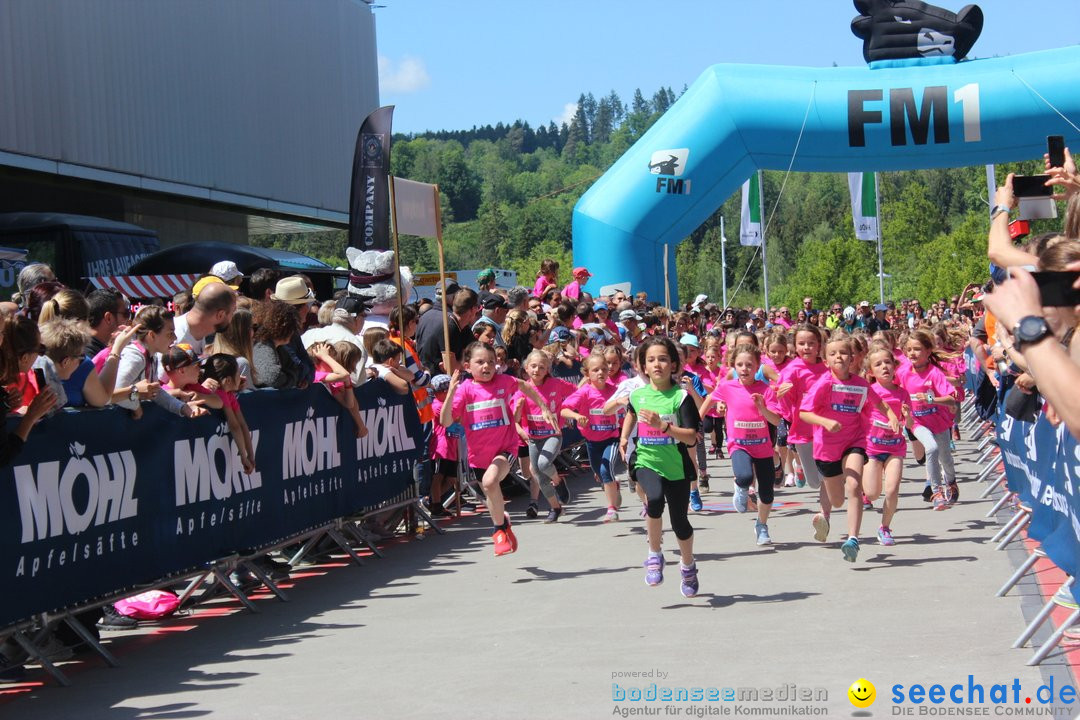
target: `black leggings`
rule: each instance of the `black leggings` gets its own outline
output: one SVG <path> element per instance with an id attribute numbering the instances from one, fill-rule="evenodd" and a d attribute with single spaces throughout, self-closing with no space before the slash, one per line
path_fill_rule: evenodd
<path id="1" fill-rule="evenodd" d="M 702 427 L 704 435 L 707 437 L 712 434 L 714 447 L 723 448 L 725 433 L 725 421 L 723 417 L 715 417 L 707 416 L 702 419 Z"/>
<path id="2" fill-rule="evenodd" d="M 678 540 L 687 540 L 693 536 L 693 529 L 687 518 L 690 490 L 690 479 L 672 481 L 664 478 L 650 468 L 638 467 L 635 472 L 637 482 L 645 491 L 647 498 L 646 512 L 650 518 L 662 518 L 666 500 L 670 524 Z"/>
<path id="3" fill-rule="evenodd" d="M 734 450 L 731 456 L 732 469 L 735 476 L 735 484 L 741 488 L 749 488 L 753 482 L 756 474 L 758 481 L 757 485 L 759 501 L 764 504 L 772 504 L 774 497 L 774 478 L 775 468 L 772 456 L 764 458 L 753 458 L 744 450 Z"/>

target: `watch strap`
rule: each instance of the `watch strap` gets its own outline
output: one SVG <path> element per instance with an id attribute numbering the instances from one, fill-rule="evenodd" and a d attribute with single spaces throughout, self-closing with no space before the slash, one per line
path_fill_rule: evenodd
<path id="1" fill-rule="evenodd" d="M 1003 213 L 1008 215 L 1012 210 L 1007 206 L 998 204 L 994 206 L 991 210 L 991 220 L 995 219 L 998 215 Z"/>

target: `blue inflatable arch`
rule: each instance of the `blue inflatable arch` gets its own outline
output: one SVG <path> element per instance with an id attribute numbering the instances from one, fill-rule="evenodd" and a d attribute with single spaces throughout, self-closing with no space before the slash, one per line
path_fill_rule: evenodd
<path id="1" fill-rule="evenodd" d="M 1080 121 L 1080 47 L 917 68 L 814 68 L 728 64 L 711 66 L 683 95 L 579 200 L 573 214 L 574 265 L 588 267 L 594 275 L 589 290 L 626 282 L 636 291 L 646 290 L 652 300 L 664 298 L 663 245 L 671 244 L 668 261 L 673 300 L 677 295 L 673 247 L 699 226 L 758 169 L 787 170 L 805 119 L 805 127 L 792 168 L 797 171 L 851 172 L 963 166 L 1037 158 L 1045 152 L 1047 134 L 1065 135 L 1067 145 L 1075 149 L 1080 135 L 1054 108 L 1074 123 Z"/>

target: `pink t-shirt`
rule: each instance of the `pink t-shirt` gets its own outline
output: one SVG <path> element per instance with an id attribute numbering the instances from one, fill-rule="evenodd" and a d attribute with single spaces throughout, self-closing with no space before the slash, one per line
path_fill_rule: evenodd
<path id="1" fill-rule="evenodd" d="M 520 393 L 518 402 L 522 404 L 521 424 L 525 429 L 530 438 L 536 440 L 545 439 L 560 434 L 543 418 L 543 410 L 526 395 Z M 549 409 L 557 416 L 565 400 L 576 391 L 575 386 L 568 382 L 549 376 L 539 386 L 534 388 Z"/>
<path id="2" fill-rule="evenodd" d="M 869 455 L 886 454 L 901 457 L 906 456 L 906 438 L 902 428 L 900 432 L 893 433 L 888 424 L 888 417 L 875 407 L 871 409 L 870 422 L 867 429 L 866 448 Z M 893 412 L 899 421 L 903 422 L 903 406 L 911 406 L 910 394 L 901 386 L 896 384 L 896 390 L 890 390 L 875 382 L 872 387 L 880 398 Z"/>
<path id="3" fill-rule="evenodd" d="M 618 413 L 609 415 L 603 413 L 603 407 L 616 390 L 616 386 L 610 382 L 606 382 L 602 391 L 588 383 L 577 389 L 564 401 L 563 406 L 588 417 L 588 422 L 578 426 L 586 440 L 596 442 L 618 437 L 620 428 Z"/>
<path id="4" fill-rule="evenodd" d="M 459 438 L 447 436 L 447 429 L 436 420 L 434 424 L 431 451 L 431 457 L 435 459 L 458 460 Z M 431 406 L 437 420 L 443 406 L 443 401 L 433 398 Z"/>
<path id="5" fill-rule="evenodd" d="M 538 298 L 542 297 L 543 291 L 550 285 L 556 285 L 544 276 L 540 274 L 537 278 L 534 284 L 533 295 Z"/>
<path id="6" fill-rule="evenodd" d="M 766 383 L 757 380 L 747 386 L 737 379 L 720 381 L 716 386 L 711 395 L 714 400 L 724 402 L 727 406 L 725 422 L 727 434 L 727 447 L 729 455 L 736 450 L 743 450 L 753 458 L 773 457 L 772 441 L 769 430 L 769 424 L 752 401 L 752 394 L 759 394 L 763 396 L 769 409 L 775 411 L 776 407 L 775 391 Z"/>
<path id="7" fill-rule="evenodd" d="M 780 400 L 781 414 L 789 421 L 788 444 L 801 444 L 813 441 L 814 427 L 800 419 L 799 412 L 803 397 L 822 375 L 828 372 L 824 364 L 820 362 L 809 366 L 799 357 L 786 364 L 780 375 L 780 384 L 790 383 L 792 387 Z"/>
<path id="8" fill-rule="evenodd" d="M 825 372 L 804 396 L 799 410 L 812 412 L 822 417 L 838 421 L 841 426 L 837 432 L 828 432 L 821 426 L 813 425 L 813 457 L 824 462 L 841 460 L 845 450 L 852 448 L 865 448 L 867 427 L 872 407 L 882 400 L 864 379 L 852 373 L 846 380 L 837 379 L 831 372 Z"/>
<path id="9" fill-rule="evenodd" d="M 564 298 L 568 298 L 576 301 L 580 298 L 581 292 L 580 283 L 576 280 L 569 282 L 562 290 L 561 294 Z"/>
<path id="10" fill-rule="evenodd" d="M 707 394 L 711 394 L 715 390 L 718 381 L 723 379 L 720 374 L 723 372 L 723 368 L 719 367 L 714 370 L 703 365 L 703 371 L 699 376 Z M 714 405 L 706 415 L 706 417 L 718 418 L 722 417 Z"/>
<path id="11" fill-rule="evenodd" d="M 330 367 L 321 362 L 317 362 L 314 377 L 315 382 L 326 384 L 329 389 L 336 392 L 339 392 L 351 387 L 351 382 L 345 381 L 339 381 L 327 382 L 326 379 L 332 372 Z"/>
<path id="12" fill-rule="evenodd" d="M 452 417 L 460 420 L 465 429 L 470 467 L 487 468 L 498 453 L 507 453 L 510 458 L 517 452 L 519 438 L 513 424 L 511 408 L 518 392 L 518 381 L 509 375 L 497 374 L 487 383 L 480 383 L 471 378 L 462 383 L 454 395 L 452 406 Z"/>
<path id="13" fill-rule="evenodd" d="M 936 397 L 955 397 L 956 389 L 949 383 L 943 371 L 930 363 L 921 371 L 917 371 L 910 363 L 898 367 L 896 373 L 896 383 L 904 387 L 911 396 L 929 391 Z M 947 407 L 918 401 L 913 396 L 911 406 L 915 424 L 926 428 L 935 434 L 950 428 L 953 419 L 952 414 Z"/>

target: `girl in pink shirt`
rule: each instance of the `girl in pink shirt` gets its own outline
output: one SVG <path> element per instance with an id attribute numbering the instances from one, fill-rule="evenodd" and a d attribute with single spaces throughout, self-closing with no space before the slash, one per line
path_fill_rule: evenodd
<path id="1" fill-rule="evenodd" d="M 602 484 L 608 506 L 603 522 L 618 521 L 617 511 L 621 506 L 621 494 L 613 472 L 614 455 L 616 451 L 621 419 L 618 414 L 608 414 L 604 412 L 605 403 L 615 392 L 616 386 L 609 381 L 607 365 L 600 353 L 589 356 L 584 365 L 585 382 L 564 401 L 560 415 L 565 419 L 575 421 L 586 442 L 586 448 L 595 479 Z"/>
<path id="2" fill-rule="evenodd" d="M 458 469 L 460 426 L 443 427 L 440 423 L 434 423 L 430 452 L 433 468 L 432 482 L 430 494 L 430 511 L 433 516 L 444 516 L 449 514 L 442 501 L 447 484 L 454 489 L 454 496 L 460 513 L 460 496 L 458 492 Z M 430 380 L 430 388 L 434 394 L 432 407 L 435 417 L 439 417 L 447 396 L 447 392 L 451 377 L 441 373 Z"/>
<path id="3" fill-rule="evenodd" d="M 893 432 L 885 416 L 875 408 L 871 415 L 866 438 L 868 458 L 863 477 L 863 486 L 867 499 L 871 502 L 879 497 L 884 487 L 884 498 L 881 510 L 882 520 L 876 536 L 883 546 L 891 546 L 895 544 L 891 529 L 891 522 L 897 508 L 900 483 L 902 478 L 903 462 L 906 452 L 906 438 L 902 432 Z M 911 398 L 907 391 L 895 383 L 896 362 L 889 349 L 882 347 L 869 352 L 867 365 L 875 381 L 873 389 L 898 418 L 902 418 L 908 426 L 912 425 L 910 413 Z"/>
<path id="4" fill-rule="evenodd" d="M 558 261 L 551 259 L 544 259 L 541 263 L 533 289 L 533 295 L 539 298 L 543 298 L 545 291 L 551 287 L 558 287 L 557 278 L 560 266 Z"/>
<path id="5" fill-rule="evenodd" d="M 802 421 L 814 426 L 813 456 L 831 507 L 840 508 L 847 500 L 848 538 L 841 547 L 844 559 L 854 563 L 859 550 L 859 534 L 863 512 L 862 491 L 862 473 L 866 458 L 866 427 L 871 409 L 876 408 L 888 418 L 891 431 L 898 434 L 900 426 L 896 416 L 864 379 L 853 373 L 851 365 L 855 352 L 854 344 L 845 333 L 836 333 L 826 346 L 826 363 L 828 370 L 802 398 L 799 415 Z M 825 541 L 829 530 L 828 506 L 814 516 L 815 540 Z"/>
<path id="6" fill-rule="evenodd" d="M 748 510 L 749 490 L 756 476 L 758 496 L 757 509 L 758 515 L 755 530 L 758 545 L 771 544 L 767 523 L 774 496 L 774 473 L 772 439 L 769 426 L 778 424 L 782 419 L 776 411 L 776 393 L 765 382 L 754 379 L 760 365 L 760 351 L 752 345 L 744 344 L 737 347 L 731 352 L 737 379 L 719 381 L 700 409 L 703 414 L 711 410 L 714 404 L 724 404 L 727 430 L 727 444 L 735 479 L 733 504 L 737 512 L 744 513 Z"/>
<path id="7" fill-rule="evenodd" d="M 818 489 L 820 503 L 826 517 L 830 506 L 826 492 L 822 487 L 813 454 L 813 428 L 799 417 L 799 408 L 803 397 L 827 370 L 820 360 L 822 334 L 818 327 L 807 324 L 796 325 L 794 336 L 796 357 L 785 366 L 780 375 L 780 384 L 791 386 L 790 392 L 785 395 L 781 403 L 781 415 L 788 421 L 787 444 L 798 456 L 793 461 L 797 477 L 797 485 L 801 487 L 808 483 L 812 489 Z"/>
<path id="8" fill-rule="evenodd" d="M 560 481 L 554 461 L 561 451 L 562 443 L 561 431 L 551 426 L 545 419 L 543 413 L 545 409 L 557 415 L 566 399 L 576 391 L 571 383 L 550 376 L 551 358 L 545 351 L 532 351 L 526 359 L 523 367 L 529 383 L 543 401 L 543 406 L 539 405 L 525 395 L 520 395 L 516 404 L 515 415 L 519 434 L 529 454 L 521 460 L 531 465 L 533 471 L 530 486 L 531 504 L 534 514 L 541 489 L 550 507 L 545 523 L 556 522 L 564 510 L 556 494 L 555 487 Z"/>
<path id="9" fill-rule="evenodd" d="M 911 395 L 914 426 L 913 433 L 924 449 L 928 479 L 934 510 L 942 510 L 955 502 L 959 493 L 956 481 L 952 451 L 950 447 L 950 431 L 957 404 L 954 398 L 956 391 L 941 368 L 941 359 L 935 351 L 932 336 L 924 330 L 916 330 L 910 333 L 903 348 L 908 361 L 907 365 L 901 365 L 896 374 L 897 383 L 905 388 Z"/>
<path id="10" fill-rule="evenodd" d="M 782 483 L 786 487 L 793 487 L 797 484 L 793 464 L 796 456 L 794 451 L 789 445 L 788 435 L 789 425 L 787 420 L 782 418 L 776 429 L 776 453 L 774 463 L 777 468 L 777 483 Z M 792 361 L 789 354 L 789 342 L 787 332 L 783 330 L 775 330 L 767 335 L 764 343 L 765 355 L 762 359 L 762 365 L 773 368 L 778 378 L 782 376 L 783 371 Z"/>
<path id="11" fill-rule="evenodd" d="M 495 527 L 493 538 L 495 556 L 516 552 L 517 542 L 506 514 L 500 484 L 509 472 L 511 458 L 516 454 L 519 439 L 511 416 L 515 395 L 520 391 L 540 406 L 544 402 L 530 385 L 511 376 L 495 372 L 495 351 L 481 343 L 473 342 L 463 352 L 463 370 L 472 376 L 463 382 L 461 370 L 454 373 L 439 418 L 442 427 L 448 427 L 460 419 L 465 431 L 469 464 L 481 479 L 488 509 Z M 545 407 L 541 414 L 553 428 L 558 428 L 558 421 L 552 412 Z"/>
<path id="12" fill-rule="evenodd" d="M 718 405 L 714 406 L 706 412 L 701 412 L 703 435 L 711 440 L 710 452 L 719 459 L 724 459 L 724 436 L 725 424 Z M 723 380 L 724 369 L 720 365 L 721 355 L 718 343 L 707 344 L 703 355 L 704 361 L 704 370 L 700 377 L 702 383 L 707 393 L 711 394 L 718 383 Z M 699 483 L 702 490 L 708 490 L 708 485 Z"/>

